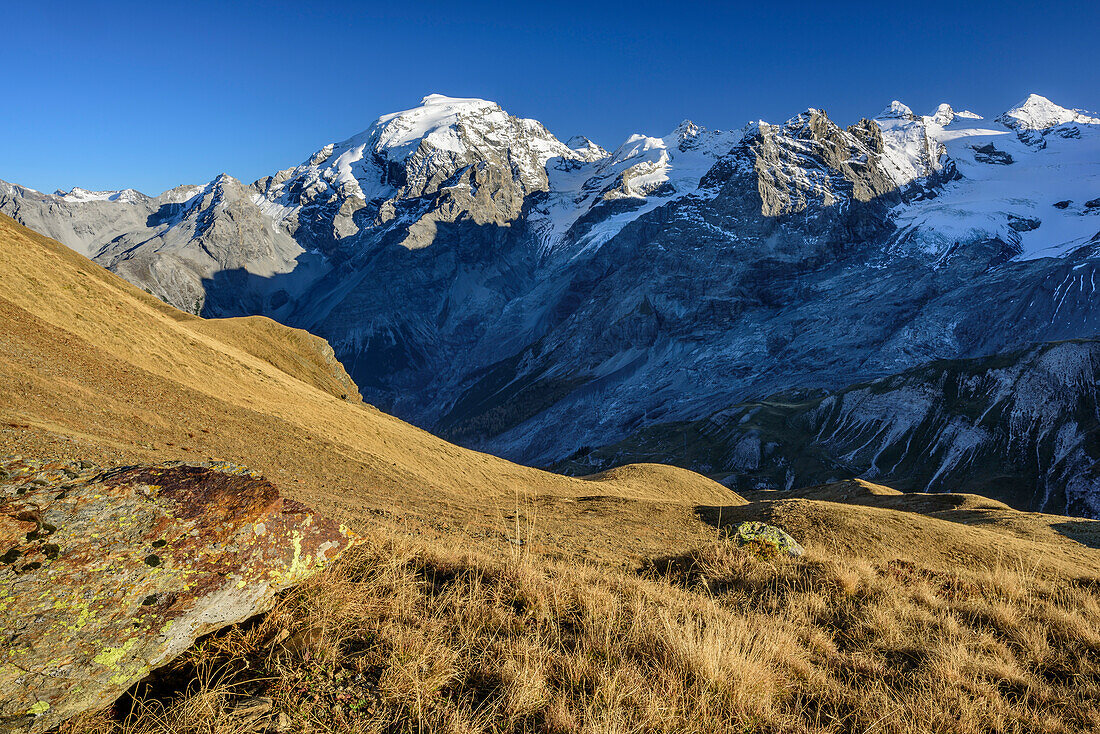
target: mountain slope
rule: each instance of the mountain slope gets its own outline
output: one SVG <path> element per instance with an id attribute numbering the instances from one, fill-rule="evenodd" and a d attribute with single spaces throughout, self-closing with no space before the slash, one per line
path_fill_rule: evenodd
<path id="1" fill-rule="evenodd" d="M 784 489 L 854 477 L 877 480 L 906 491 L 939 492 L 971 492 L 998 499 L 1018 508 L 1091 517 L 1100 515 L 1097 492 L 1100 482 L 1100 407 L 1095 386 L 1100 382 L 1100 341 L 1081 340 L 1046 344 L 990 358 L 933 362 L 905 372 L 836 391 L 790 391 L 732 406 L 693 423 L 647 426 L 623 441 L 583 453 L 557 465 L 559 469 L 585 473 L 627 461 L 662 460 L 727 477 L 725 481 L 736 490 Z"/>
<path id="2" fill-rule="evenodd" d="M 642 466 L 590 481 L 557 476 L 454 446 L 355 400 L 332 394 L 348 381 L 336 366 L 317 359 L 316 339 L 266 321 L 208 322 L 171 308 L 59 244 L 0 217 L 0 354 L 0 393 L 0 451 L 94 459 L 108 463 L 153 459 L 229 459 L 261 470 L 290 495 L 357 527 L 380 519 L 405 517 L 498 534 L 509 525 L 502 519 L 506 509 L 544 495 L 550 504 L 593 495 L 632 499 L 653 509 L 653 516 L 684 525 L 692 535 L 691 503 L 739 501 L 731 492 L 700 475 L 668 467 Z"/>
<path id="3" fill-rule="evenodd" d="M 166 305 L 62 246 L 0 216 L 0 450 L 71 459 L 94 456 L 125 463 L 143 457 L 202 459 L 208 454 L 249 462 L 275 479 L 284 493 L 322 506 L 362 532 L 366 542 L 252 624 L 209 637 L 166 676 L 147 679 L 111 709 L 65 723 L 68 734 L 239 729 L 272 723 L 288 729 L 470 731 L 741 731 L 755 728 L 830 733 L 841 720 L 860 730 L 985 732 L 993 719 L 1008 729 L 1083 731 L 1099 723 L 1097 641 L 1100 522 L 1021 512 L 973 495 L 908 495 L 860 482 L 741 497 L 697 474 L 668 467 L 627 466 L 585 480 L 556 476 L 454 446 L 335 392 L 348 383 L 314 338 L 258 318 L 207 322 Z M 731 530 L 744 520 L 765 520 L 795 533 L 807 555 L 795 559 L 730 541 Z M 19 601 L 17 582 L 5 602 Z"/>

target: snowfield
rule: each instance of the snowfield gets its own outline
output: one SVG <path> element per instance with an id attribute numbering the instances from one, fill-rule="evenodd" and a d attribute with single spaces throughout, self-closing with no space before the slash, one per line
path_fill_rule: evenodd
<path id="1" fill-rule="evenodd" d="M 1088 243 L 1100 230 L 1100 209 L 1086 204 L 1100 196 L 1100 119 L 1060 107 L 1033 94 L 1026 101 L 992 122 L 972 116 L 935 116 L 924 118 L 928 138 L 942 145 L 963 178 L 947 185 L 937 198 L 905 206 L 896 213 L 900 242 L 911 243 L 934 255 L 944 255 L 951 247 L 997 238 L 1017 246 L 1019 259 L 1061 256 Z M 1042 132 L 1026 141 L 1003 122 L 1015 122 L 1021 130 Z"/>

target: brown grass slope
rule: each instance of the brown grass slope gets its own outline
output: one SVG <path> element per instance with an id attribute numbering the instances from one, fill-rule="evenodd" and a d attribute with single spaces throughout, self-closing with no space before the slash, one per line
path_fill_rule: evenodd
<path id="1" fill-rule="evenodd" d="M 0 451 L 115 462 L 223 457 L 258 468 L 290 494 L 350 523 L 369 536 L 369 544 L 292 594 L 258 624 L 227 630 L 199 646 L 172 671 L 115 708 L 68 724 L 68 732 L 242 732 L 259 730 L 235 709 L 249 694 L 271 697 L 275 708 L 267 728 L 298 732 L 1006 732 L 1100 731 L 1100 523 L 1018 511 L 974 495 L 906 495 L 864 481 L 739 497 L 701 476 L 668 467 L 634 465 L 580 480 L 557 476 L 456 447 L 362 404 L 321 341 L 259 318 L 208 322 L 172 309 L 59 245 L 0 218 Z M 784 527 L 808 548 L 801 560 L 758 555 L 728 543 L 724 530 L 745 519 L 762 519 Z"/>
<path id="2" fill-rule="evenodd" d="M 188 329 L 199 331 L 241 349 L 284 372 L 341 399 L 361 401 L 358 388 L 336 358 L 331 346 L 324 340 L 305 331 L 284 326 L 266 317 L 253 316 L 237 318 L 217 319 L 202 319 L 195 317 L 187 321 Z"/>
<path id="3" fill-rule="evenodd" d="M 469 528 L 474 535 L 500 535 L 516 526 L 502 517 L 538 497 L 561 499 L 600 494 L 658 504 L 657 515 L 669 504 L 681 507 L 739 501 L 735 494 L 698 474 L 666 467 L 637 467 L 597 482 L 550 474 L 456 447 L 357 401 L 357 392 L 322 340 L 262 318 L 204 320 L 173 309 L 61 245 L 0 216 L 0 403 L 0 422 L 8 452 L 80 455 L 110 463 L 143 460 L 224 458 L 235 460 L 264 472 L 292 496 L 347 521 L 363 521 L 384 514 L 399 523 L 409 519 Z"/>

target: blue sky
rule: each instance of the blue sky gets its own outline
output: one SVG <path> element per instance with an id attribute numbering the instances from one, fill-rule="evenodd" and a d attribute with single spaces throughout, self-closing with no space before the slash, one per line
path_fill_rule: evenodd
<path id="1" fill-rule="evenodd" d="M 485 2 L 403 3 L 196 1 L 176 4 L 37 0 L 4 8 L 6 31 L 0 50 L 4 90 L 0 112 L 0 178 L 47 191 L 76 185 L 92 189 L 132 187 L 154 194 L 179 183 L 203 183 L 222 171 L 247 181 L 298 163 L 320 146 L 364 130 L 378 115 L 414 106 L 427 93 L 492 98 L 513 114 L 540 119 L 562 139 L 581 132 L 610 148 L 635 131 L 663 135 L 686 117 L 708 127 L 737 128 L 752 118 L 780 121 L 809 106 L 822 107 L 843 124 L 876 113 L 896 96 L 921 113 L 943 101 L 995 116 L 1033 91 L 1069 107 L 1100 108 L 1100 2 L 853 2 L 713 3 Z"/>

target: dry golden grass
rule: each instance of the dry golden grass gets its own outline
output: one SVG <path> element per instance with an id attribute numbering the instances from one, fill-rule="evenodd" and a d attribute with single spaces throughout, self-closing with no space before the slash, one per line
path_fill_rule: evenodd
<path id="1" fill-rule="evenodd" d="M 233 702 L 248 695 L 270 696 L 275 705 L 271 723 L 294 732 L 1018 732 L 1082 732 L 1100 729 L 1100 609 L 1096 581 L 1048 578 L 1024 564 L 946 572 L 905 561 L 842 555 L 811 545 L 804 559 L 766 557 L 718 540 L 688 555 L 656 561 L 634 572 L 556 563 L 527 554 L 484 554 L 441 544 L 426 546 L 376 533 L 373 541 L 289 595 L 262 622 L 209 637 L 176 665 L 186 679 L 205 681 L 158 702 L 120 703 L 114 711 L 69 722 L 64 734 L 203 732 L 221 734 L 243 730 Z"/>

